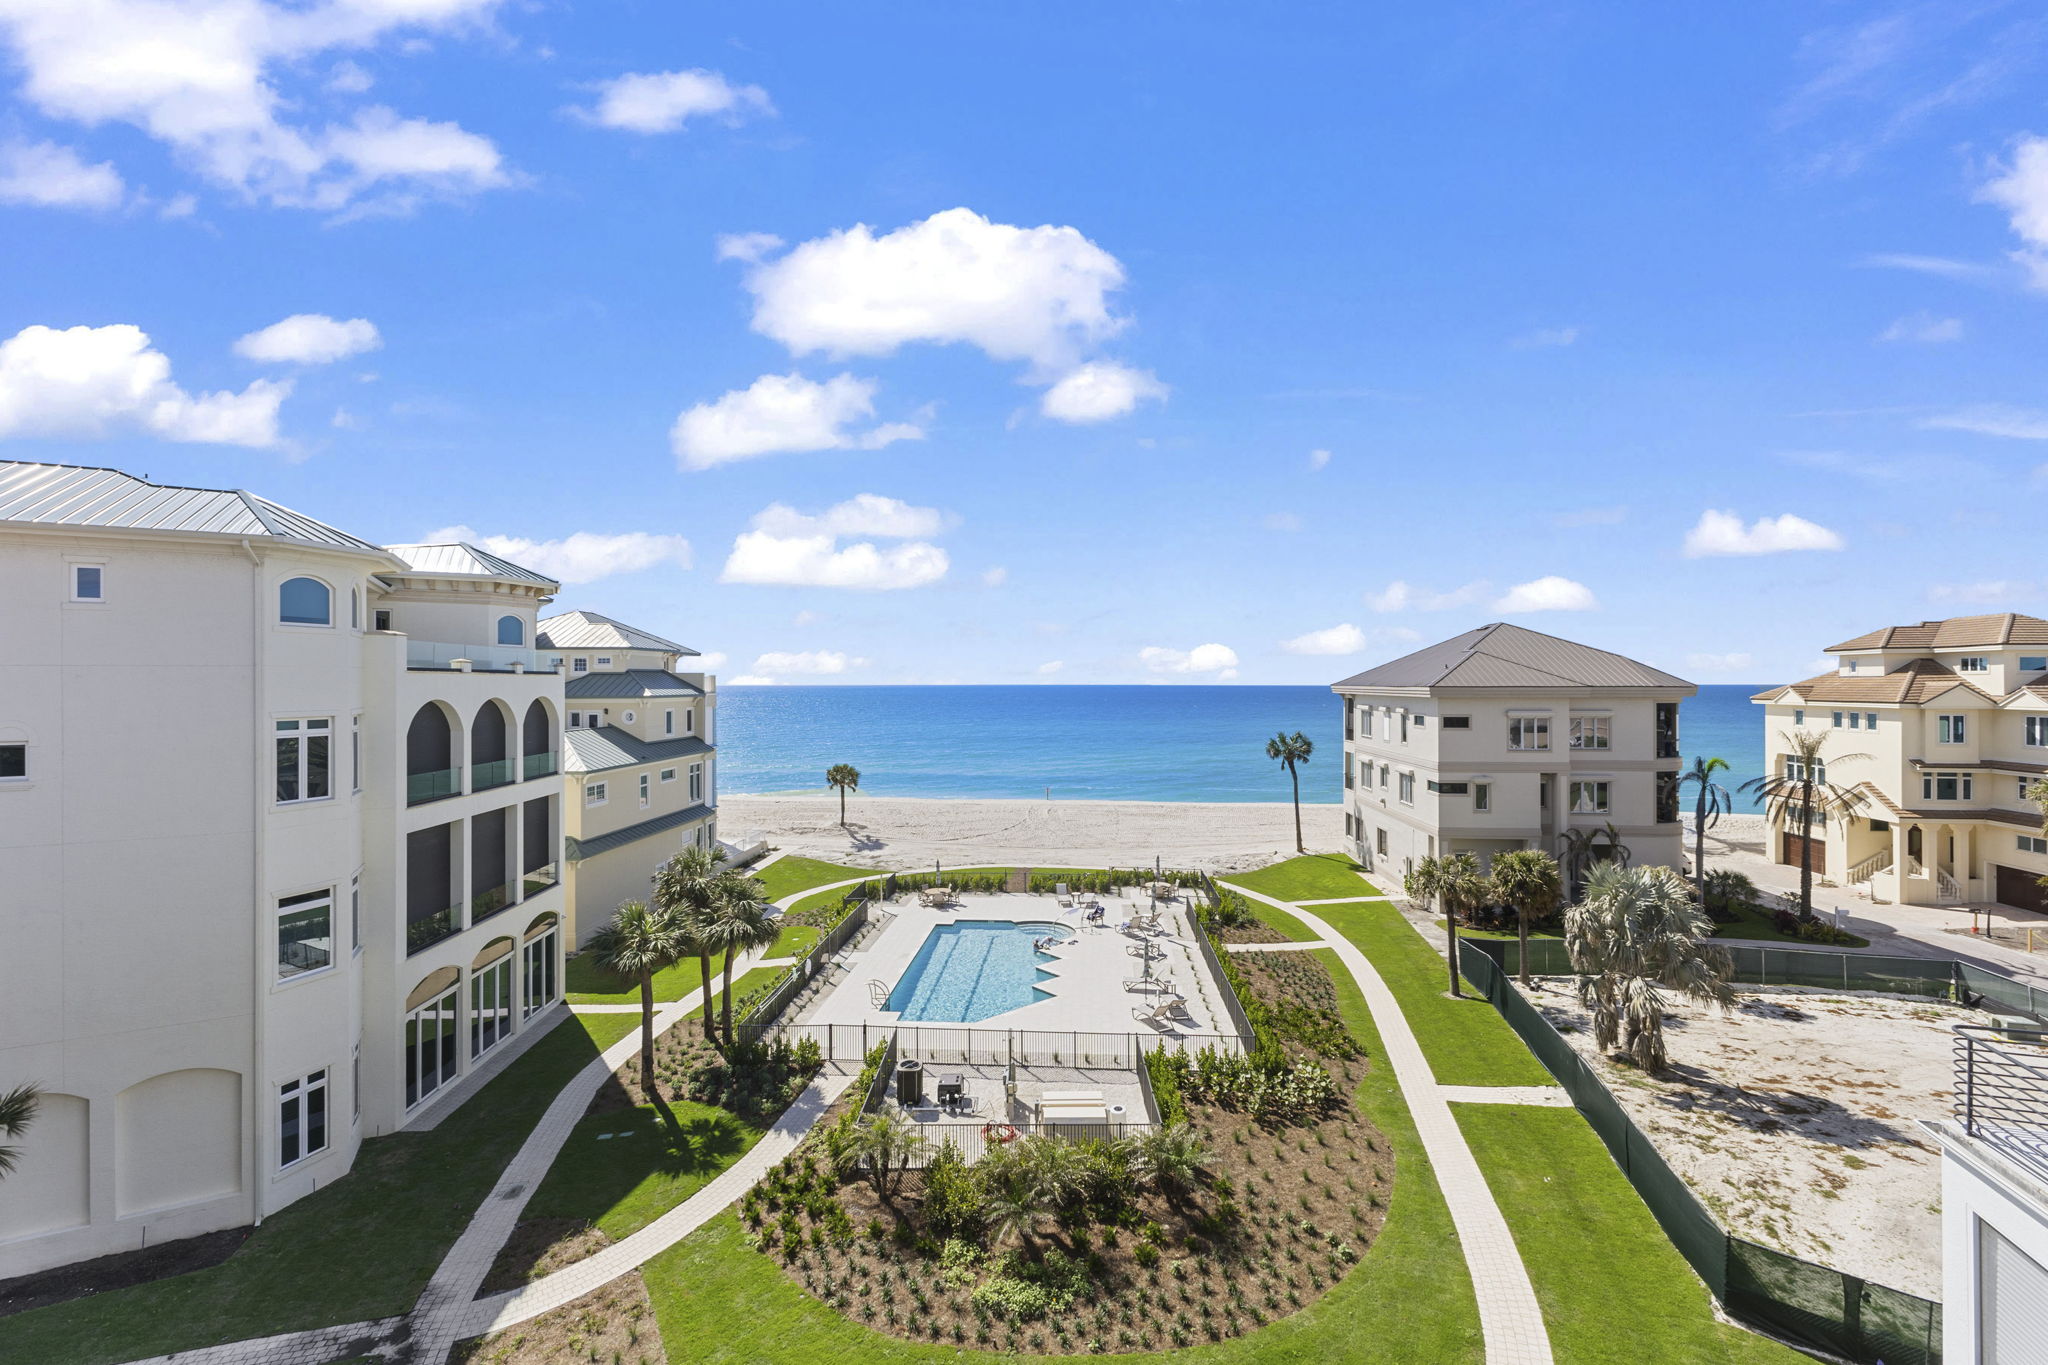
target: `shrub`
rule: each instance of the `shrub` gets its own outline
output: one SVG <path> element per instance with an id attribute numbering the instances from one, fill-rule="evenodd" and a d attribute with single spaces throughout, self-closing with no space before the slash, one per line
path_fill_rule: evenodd
<path id="1" fill-rule="evenodd" d="M 953 1143 L 947 1139 L 926 1166 L 923 1177 L 924 1194 L 923 1217 L 932 1234 L 942 1239 L 972 1238 L 980 1232 L 983 1221 L 983 1197 L 979 1183 Z"/>
<path id="2" fill-rule="evenodd" d="M 978 1309 L 1016 1321 L 1028 1321 L 1066 1310 L 1088 1285 L 1087 1264 L 1053 1249 L 1038 1262 L 1028 1262 L 1011 1252 L 993 1262 L 991 1275 L 973 1290 L 971 1301 Z"/>
<path id="3" fill-rule="evenodd" d="M 1133 1249 L 1132 1255 L 1134 1263 L 1144 1269 L 1150 1269 L 1156 1266 L 1160 1258 L 1160 1253 L 1156 1245 L 1149 1242 L 1140 1242 Z"/>

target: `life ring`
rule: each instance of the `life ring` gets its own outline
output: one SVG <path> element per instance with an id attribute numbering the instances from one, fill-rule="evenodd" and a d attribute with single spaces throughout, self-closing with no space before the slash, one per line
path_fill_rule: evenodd
<path id="1" fill-rule="evenodd" d="M 1011 1124 L 999 1122 L 991 1122 L 984 1125 L 982 1132 L 983 1140 L 1001 1145 L 1018 1140 L 1019 1130 Z"/>

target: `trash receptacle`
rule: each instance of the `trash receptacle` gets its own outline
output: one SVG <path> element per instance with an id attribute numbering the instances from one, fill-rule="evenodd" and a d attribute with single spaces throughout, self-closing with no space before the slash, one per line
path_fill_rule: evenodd
<path id="1" fill-rule="evenodd" d="M 898 1103 L 906 1107 L 912 1107 L 922 1104 L 924 1100 L 923 1083 L 924 1078 L 921 1063 L 912 1057 L 901 1060 L 897 1069 L 896 1086 Z"/>

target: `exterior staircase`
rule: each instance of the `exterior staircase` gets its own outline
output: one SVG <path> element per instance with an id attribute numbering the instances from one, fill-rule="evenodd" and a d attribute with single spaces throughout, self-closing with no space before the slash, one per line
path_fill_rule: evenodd
<path id="1" fill-rule="evenodd" d="M 1885 849 L 1854 865 L 1847 874 L 1847 884 L 1853 886 L 1869 882 L 1878 873 L 1890 870 L 1894 864 L 1894 854 L 1892 850 Z"/>

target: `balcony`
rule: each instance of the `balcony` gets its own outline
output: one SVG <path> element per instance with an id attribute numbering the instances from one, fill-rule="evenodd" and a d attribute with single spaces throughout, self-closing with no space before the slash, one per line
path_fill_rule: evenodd
<path id="1" fill-rule="evenodd" d="M 418 918 L 409 920 L 407 927 L 407 955 L 415 954 L 456 934 L 460 927 L 460 916 L 457 908 L 452 907 Z"/>
<path id="2" fill-rule="evenodd" d="M 462 790 L 461 771 L 458 767 L 410 774 L 408 778 L 407 806 L 415 806 L 459 795 Z"/>
<path id="3" fill-rule="evenodd" d="M 559 878 L 557 865 L 552 862 L 530 870 L 524 873 L 522 899 L 527 899 L 557 884 Z"/>
<path id="4" fill-rule="evenodd" d="M 552 775 L 557 771 L 556 755 L 552 752 L 546 752 L 526 755 L 523 761 L 525 780 L 531 780 Z"/>
<path id="5" fill-rule="evenodd" d="M 515 781 L 516 766 L 514 760 L 505 759 L 474 764 L 471 770 L 471 791 L 481 791 L 510 784 Z"/>
<path id="6" fill-rule="evenodd" d="M 483 891 L 472 896 L 470 910 L 470 921 L 472 926 L 508 907 L 511 903 L 508 886 L 500 885 Z"/>
<path id="7" fill-rule="evenodd" d="M 515 665 L 530 673 L 554 673 L 559 671 L 548 661 L 551 657 L 529 648 L 497 645 L 448 643 L 408 639 L 406 664 L 409 670 L 452 670 L 456 659 L 468 660 L 472 671 L 485 672 L 513 672 Z"/>
<path id="8" fill-rule="evenodd" d="M 2035 1027 L 2000 1027 L 1965 1025 L 1954 1028 L 1956 1057 L 1955 1107 L 1957 1119 L 1966 1132 L 2041 1178 L 2048 1178 L 2048 1030 Z"/>

